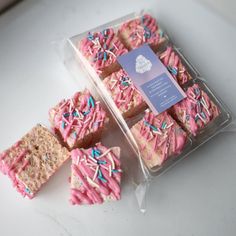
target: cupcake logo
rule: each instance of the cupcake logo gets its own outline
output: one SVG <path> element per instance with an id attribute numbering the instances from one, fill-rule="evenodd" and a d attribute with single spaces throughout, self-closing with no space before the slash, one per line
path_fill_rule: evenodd
<path id="1" fill-rule="evenodd" d="M 137 55 L 135 67 L 137 73 L 143 74 L 144 73 L 151 70 L 152 65 L 151 61 L 147 59 L 147 58 L 142 55 L 139 55 L 138 57 Z"/>

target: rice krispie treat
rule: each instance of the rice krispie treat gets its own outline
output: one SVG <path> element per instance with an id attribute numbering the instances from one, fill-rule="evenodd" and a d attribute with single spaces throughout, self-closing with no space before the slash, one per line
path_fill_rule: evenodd
<path id="1" fill-rule="evenodd" d="M 0 170 L 5 174 L 9 176 L 13 183 L 14 187 L 24 196 L 26 196 L 31 199 L 49 179 L 65 161 L 69 158 L 69 154 L 68 150 L 64 147 L 62 147 L 58 140 L 45 128 L 40 125 L 37 125 L 21 139 L 15 144 L 4 152 L 0 154 Z"/>
<path id="2" fill-rule="evenodd" d="M 155 18 L 147 14 L 145 14 L 145 15 L 141 17 L 124 23 L 120 28 L 118 32 L 118 35 L 124 45 L 130 50 L 137 48 L 146 43 L 150 45 L 155 52 L 159 46 L 163 44 L 166 40 L 164 36 L 163 37 L 163 33 L 159 28 Z"/>
<path id="3" fill-rule="evenodd" d="M 219 109 L 213 102 L 205 92 L 196 84 L 192 85 L 194 86 L 188 88 L 186 92 L 187 97 L 183 100 L 172 107 L 171 110 L 172 115 L 177 119 L 186 130 L 193 135 L 196 136 L 199 131 L 206 126 L 220 114 L 220 110 Z"/>
<path id="4" fill-rule="evenodd" d="M 117 57 L 127 52 L 127 50 L 116 35 L 112 28 L 108 28 L 100 32 L 88 33 L 86 38 L 83 39 L 79 42 L 78 47 L 82 54 L 88 61 L 95 70 L 100 77 L 103 78 L 110 74 L 116 70 L 118 70 L 119 66 L 116 60 Z"/>
<path id="5" fill-rule="evenodd" d="M 161 166 L 165 160 L 167 160 L 171 156 L 180 154 L 184 147 L 187 140 L 187 135 L 183 130 L 176 122 L 167 112 L 163 112 L 156 116 L 149 110 L 147 110 L 144 118 L 134 125 L 131 129 L 132 134 L 133 134 L 139 148 L 141 156 L 148 168 L 152 168 L 157 166 Z"/>
<path id="6" fill-rule="evenodd" d="M 116 147 L 108 148 L 99 143 L 93 147 L 88 149 L 74 149 L 71 153 L 72 162 L 71 187 L 71 198 L 70 200 L 73 205 L 92 204 L 100 204 L 106 201 L 112 201 L 120 199 L 120 184 L 121 180 L 120 157 L 120 148 Z"/>
<path id="7" fill-rule="evenodd" d="M 185 67 L 182 63 L 180 58 L 179 57 L 170 46 L 159 56 L 160 59 L 167 68 L 176 81 L 181 85 L 182 85 L 193 78 L 191 76 L 188 72 Z"/>
<path id="8" fill-rule="evenodd" d="M 139 113 L 145 109 L 146 108 L 146 104 L 143 99 L 142 96 L 133 83 L 127 74 L 122 68 L 118 71 L 113 73 L 109 76 L 104 79 L 103 82 L 106 87 L 119 110 L 124 117 L 131 117 Z"/>
<path id="9" fill-rule="evenodd" d="M 100 101 L 95 101 L 87 89 L 82 92 L 78 92 L 70 99 L 64 99 L 57 105 L 53 108 L 49 110 L 49 119 L 53 128 L 55 132 L 60 138 L 63 143 L 71 150 L 77 147 L 86 147 L 100 138 L 105 125 L 109 121 L 106 113 L 101 106 Z"/>

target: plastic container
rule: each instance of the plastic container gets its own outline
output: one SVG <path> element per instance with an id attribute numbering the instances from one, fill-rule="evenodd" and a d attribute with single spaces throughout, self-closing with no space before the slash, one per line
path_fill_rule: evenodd
<path id="1" fill-rule="evenodd" d="M 118 108 L 104 85 L 102 80 L 78 48 L 78 43 L 90 33 L 101 31 L 107 28 L 113 28 L 117 32 L 121 25 L 125 22 L 142 17 L 142 16 L 148 12 L 141 11 L 143 12 L 130 14 L 126 16 L 113 21 L 69 38 L 64 46 L 64 61 L 67 68 L 73 75 L 79 84 L 81 80 L 94 92 L 95 96 L 102 100 L 107 109 L 113 118 L 111 120 L 116 122 L 116 125 L 109 125 L 108 129 L 110 137 L 117 129 L 117 124 L 128 141 L 124 144 L 123 136 L 119 133 L 116 139 L 108 138 L 110 142 L 117 146 L 117 139 L 126 146 L 125 149 L 128 148 L 127 142 L 134 152 L 130 151 L 128 159 L 122 161 L 127 172 L 132 173 L 131 177 L 135 185 L 137 197 L 141 208 L 147 187 L 151 179 L 155 176 L 159 175 L 171 167 L 185 157 L 189 156 L 189 154 L 220 132 L 225 130 L 233 121 L 233 115 L 227 107 L 211 88 L 208 85 L 204 78 L 202 78 L 200 74 L 185 57 L 160 26 L 164 38 L 164 42 L 156 51 L 157 55 L 159 55 L 166 50 L 167 47 L 171 46 L 182 62 L 182 63 L 193 79 L 182 85 L 183 90 L 186 91 L 191 85 L 196 84 L 203 90 L 220 110 L 220 115 L 208 124 L 195 136 L 188 134 L 186 143 L 180 154 L 171 156 L 159 166 L 148 168 L 140 154 L 141 152 L 135 139 L 130 130 L 133 125 L 143 118 L 144 112 L 141 113 L 130 118 L 123 118 Z M 82 78 L 79 74 L 79 71 L 83 71 L 84 76 Z M 138 163 L 134 164 L 137 161 L 138 159 Z"/>

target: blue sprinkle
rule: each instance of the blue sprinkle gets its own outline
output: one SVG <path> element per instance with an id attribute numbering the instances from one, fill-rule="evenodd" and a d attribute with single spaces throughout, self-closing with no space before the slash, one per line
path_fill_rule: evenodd
<path id="1" fill-rule="evenodd" d="M 154 126 L 152 125 L 150 126 L 152 130 L 157 131 L 159 130 Z"/>
<path id="2" fill-rule="evenodd" d="M 98 170 L 98 174 L 101 178 L 102 177 L 102 173 L 100 169 Z"/>
<path id="3" fill-rule="evenodd" d="M 107 180 L 100 176 L 97 177 L 103 182 L 106 183 L 107 181 Z"/>
<path id="4" fill-rule="evenodd" d="M 157 131 L 158 131 L 158 128 L 157 128 L 146 121 L 144 121 L 144 123 L 145 125 L 150 127 L 152 130 Z"/>
<path id="5" fill-rule="evenodd" d="M 107 30 L 109 29 L 104 29 L 102 32 L 103 36 L 107 36 Z"/>
<path id="6" fill-rule="evenodd" d="M 69 117 L 70 115 L 70 113 L 66 112 L 68 113 L 64 113 L 63 116 L 65 117 Z"/>
<path id="7" fill-rule="evenodd" d="M 66 122 L 62 121 L 62 128 L 65 129 L 65 123 Z"/>
<path id="8" fill-rule="evenodd" d="M 101 179 L 105 184 L 107 181 L 107 180 L 103 178 Z"/>
<path id="9" fill-rule="evenodd" d="M 92 149 L 91 154 L 93 158 L 95 157 L 95 153 L 94 149 Z"/>
<path id="10" fill-rule="evenodd" d="M 173 75 L 177 75 L 178 72 L 177 69 L 169 66 L 167 66 L 167 68 Z"/>
<path id="11" fill-rule="evenodd" d="M 77 139 L 77 133 L 75 132 L 73 134 L 75 139 L 76 137 Z"/>
<path id="12" fill-rule="evenodd" d="M 85 112 L 83 112 L 83 114 L 84 116 L 90 113 L 90 110 L 89 110 Z"/>
<path id="13" fill-rule="evenodd" d="M 97 55 L 98 59 L 102 59 L 103 57 L 103 52 L 99 52 L 97 53 L 98 57 Z"/>
<path id="14" fill-rule="evenodd" d="M 93 36 L 89 31 L 87 38 L 91 41 L 95 38 Z"/>
<path id="15" fill-rule="evenodd" d="M 103 177 L 101 170 L 99 168 L 98 173 L 98 178 L 105 183 L 108 181 Z"/>
<path id="16" fill-rule="evenodd" d="M 91 153 L 92 157 L 96 157 L 100 156 L 101 152 L 97 149 L 92 148 L 92 152 Z"/>
<path id="17" fill-rule="evenodd" d="M 107 59 L 107 53 L 105 52 L 104 51 L 103 56 L 104 61 L 108 60 Z"/>
<path id="18" fill-rule="evenodd" d="M 30 190 L 27 188 L 25 188 L 25 192 L 29 194 L 30 194 Z"/>
<path id="19" fill-rule="evenodd" d="M 97 150 L 94 149 L 95 156 L 100 156 L 101 154 L 100 150 L 96 149 Z"/>
<path id="20" fill-rule="evenodd" d="M 122 85 L 127 86 L 129 86 L 129 83 L 125 81 L 124 82 L 123 80 Z"/>
<path id="21" fill-rule="evenodd" d="M 204 112 L 202 112 L 200 113 L 203 118 L 206 119 L 206 116 Z"/>
<path id="22" fill-rule="evenodd" d="M 164 35 L 164 33 L 161 29 L 159 32 L 160 37 L 161 39 Z"/>
<path id="23" fill-rule="evenodd" d="M 111 171 L 115 173 L 120 172 L 118 170 L 114 169 Z"/>
<path id="24" fill-rule="evenodd" d="M 194 91 L 196 95 L 200 94 L 200 92 L 199 88 L 195 88 Z"/>
<path id="25" fill-rule="evenodd" d="M 99 160 L 98 163 L 101 164 L 106 164 L 108 162 L 101 160 Z"/>
<path id="26" fill-rule="evenodd" d="M 129 78 L 127 77 L 122 77 L 121 80 L 121 84 L 125 86 L 129 86 L 129 81 L 128 83 Z"/>
<path id="27" fill-rule="evenodd" d="M 95 105 L 94 102 L 93 98 L 90 96 L 88 102 L 88 106 L 92 106 L 93 109 Z"/>
<path id="28" fill-rule="evenodd" d="M 74 111 L 73 114 L 74 117 L 78 117 L 80 115 L 76 112 L 78 111 Z"/>
<path id="29" fill-rule="evenodd" d="M 163 122 L 162 125 L 162 129 L 164 129 L 166 127 L 167 123 L 165 122 Z"/>
<path id="30" fill-rule="evenodd" d="M 145 26 L 144 27 L 144 32 L 145 30 L 144 35 L 145 38 L 150 38 L 151 36 L 151 32 L 149 28 Z"/>

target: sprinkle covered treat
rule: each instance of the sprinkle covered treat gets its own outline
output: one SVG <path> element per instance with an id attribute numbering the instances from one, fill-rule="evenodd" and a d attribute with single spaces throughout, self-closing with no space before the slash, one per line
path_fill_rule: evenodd
<path id="1" fill-rule="evenodd" d="M 1 154 L 0 155 L 0 170 L 5 174 L 9 176 L 12 181 L 14 186 L 23 196 L 27 196 L 31 200 L 39 190 L 57 170 L 69 157 L 69 153 L 66 148 L 62 147 L 58 140 L 45 128 L 40 125 L 38 125 L 35 127 L 13 146 Z"/>
<path id="2" fill-rule="evenodd" d="M 56 133 L 60 138 L 61 140 L 70 150 L 77 147 L 86 147 L 100 138 L 102 132 L 105 124 L 109 121 L 106 113 L 101 106 L 100 101 L 95 101 L 87 89 L 82 92 L 78 92 L 70 99 L 65 99 L 60 102 L 57 106 L 49 110 L 49 118 L 52 126 Z"/>
<path id="3" fill-rule="evenodd" d="M 73 205 L 92 204 L 100 204 L 106 201 L 112 201 L 120 199 L 120 184 L 121 180 L 120 157 L 120 148 L 118 147 L 107 148 L 100 143 L 98 143 L 94 147 L 87 149 L 74 149 L 71 153 L 72 160 L 71 189 L 71 198 L 70 200 Z"/>
<path id="4" fill-rule="evenodd" d="M 134 125 L 131 129 L 132 134 L 133 134 L 141 153 L 142 158 L 146 164 L 148 168 L 152 168 L 156 166 L 161 166 L 163 162 L 171 156 L 180 154 L 184 147 L 187 139 L 187 135 L 175 121 L 167 112 L 163 112 L 156 116 L 151 112 L 147 110 L 144 118 Z"/>
<path id="5" fill-rule="evenodd" d="M 113 71 L 118 70 L 119 66 L 116 60 L 117 56 L 119 56 L 127 52 L 127 50 L 116 35 L 113 29 L 109 28 L 99 32 L 92 33 L 88 33 L 86 38 L 82 39 L 79 43 L 78 47 L 81 52 L 95 70 L 100 77 L 103 78 L 112 73 Z"/>
<path id="6" fill-rule="evenodd" d="M 198 132 L 218 116 L 220 112 L 217 106 L 213 103 L 205 92 L 196 84 L 192 85 L 194 86 L 188 88 L 186 93 L 187 97 L 183 100 L 175 105 L 171 108 L 171 111 L 173 115 L 181 124 L 184 127 L 193 135 L 195 136 Z"/>
<path id="7" fill-rule="evenodd" d="M 160 59 L 167 68 L 176 81 L 181 85 L 185 84 L 188 81 L 192 79 L 192 78 L 188 72 L 185 67 L 182 63 L 179 57 L 173 50 L 171 47 L 168 47 L 167 50 L 160 55 Z"/>
<path id="8" fill-rule="evenodd" d="M 146 104 L 143 99 L 141 94 L 140 93 L 136 88 L 131 80 L 127 74 L 123 69 L 113 73 L 109 76 L 104 79 L 103 82 L 105 85 L 116 105 L 124 117 L 131 117 L 139 113 L 145 109 L 146 108 Z"/>
<path id="9" fill-rule="evenodd" d="M 150 45 L 155 52 L 159 46 L 165 42 L 165 37 L 163 37 L 163 32 L 160 30 L 156 21 L 153 17 L 147 14 L 146 14 L 140 18 L 135 19 L 124 23 L 121 27 L 118 32 L 118 35 L 124 45 L 130 50 L 137 48 L 146 43 Z"/>

